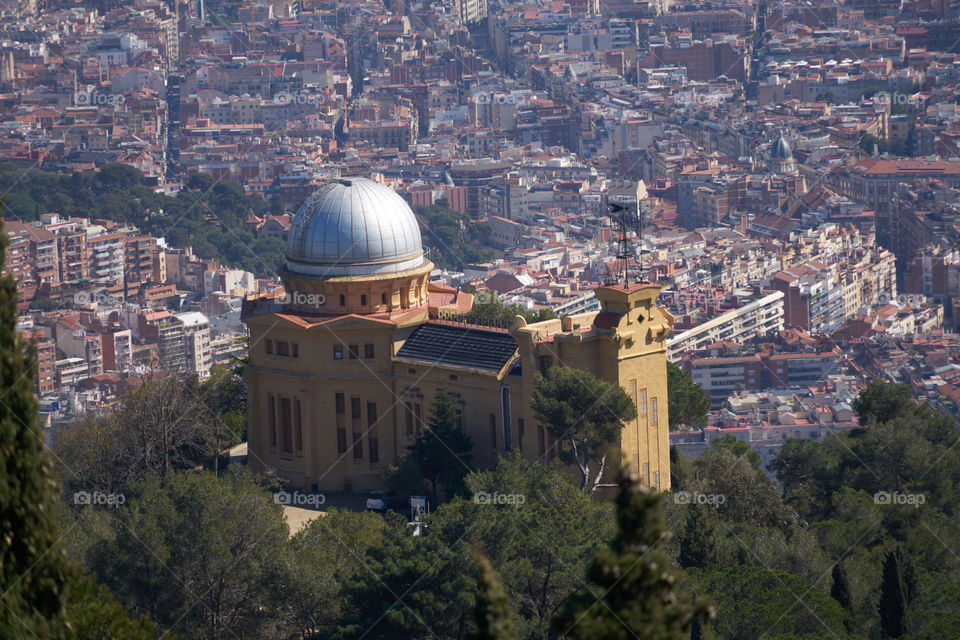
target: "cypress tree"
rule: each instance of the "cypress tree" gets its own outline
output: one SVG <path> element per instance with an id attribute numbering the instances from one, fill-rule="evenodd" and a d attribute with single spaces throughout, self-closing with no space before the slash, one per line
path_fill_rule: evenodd
<path id="1" fill-rule="evenodd" d="M 588 572 L 592 588 L 571 597 L 563 613 L 554 620 L 554 627 L 568 640 L 625 640 L 639 638 L 646 640 L 684 640 L 689 637 L 694 619 L 698 616 L 714 617 L 713 608 L 700 599 L 682 598 L 675 592 L 683 572 L 672 567 L 669 559 L 659 544 L 667 539 L 662 501 L 663 495 L 642 485 L 634 476 L 621 472 L 616 502 L 619 531 L 612 544 L 595 555 Z"/>
<path id="2" fill-rule="evenodd" d="M 883 567 L 880 599 L 878 607 L 882 629 L 888 637 L 899 638 L 910 631 L 911 625 L 909 607 L 913 589 L 913 572 L 899 545 L 896 549 L 887 553 Z"/>
<path id="3" fill-rule="evenodd" d="M 848 577 L 841 561 L 835 564 L 832 571 L 832 579 L 833 583 L 831 588 L 830 595 L 833 599 L 837 601 L 845 611 L 850 611 L 851 599 Z"/>
<path id="4" fill-rule="evenodd" d="M 60 537 L 55 513 L 59 490 L 45 446 L 33 385 L 36 363 L 35 347 L 21 340 L 16 331 L 16 313 L 17 295 L 14 279 L 8 274 L 0 279 L 0 420 L 0 535 L 0 638 L 58 638 L 65 634 L 65 587 L 70 573 L 62 549 L 57 546 Z M 0 265 L 4 265 L 8 240 L 0 224 Z"/>
<path id="5" fill-rule="evenodd" d="M 479 589 L 474 614 L 478 628 L 477 632 L 470 636 L 471 640 L 516 640 L 516 631 L 507 595 L 497 574 L 489 560 L 483 553 L 478 550 L 475 555 L 479 571 Z"/>

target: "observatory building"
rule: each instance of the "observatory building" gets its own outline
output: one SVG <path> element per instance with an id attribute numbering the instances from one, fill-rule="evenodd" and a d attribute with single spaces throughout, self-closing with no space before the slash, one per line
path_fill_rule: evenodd
<path id="1" fill-rule="evenodd" d="M 638 418 L 625 424 L 614 457 L 622 456 L 647 485 L 664 490 L 670 487 L 666 371 L 666 339 L 674 319 L 656 302 L 660 287 L 645 282 L 621 283 L 596 289 L 600 310 L 527 325 L 521 317 L 507 330 L 466 323 L 472 296 L 428 281 L 433 264 L 425 257 L 416 218 L 403 199 L 386 186 L 363 178 L 335 180 L 319 189 L 296 212 L 289 235 L 283 279 L 286 295 L 281 299 L 251 299 L 244 302 L 243 318 L 250 330 L 248 378 L 249 464 L 257 471 L 272 469 L 290 485 L 313 491 L 370 490 L 382 485 L 382 473 L 403 454 L 423 430 L 438 388 L 445 387 L 459 408 L 460 424 L 473 440 L 472 468 L 495 465 L 498 457 L 517 450 L 530 460 L 552 459 L 565 444 L 554 440 L 535 418 L 529 404 L 537 374 L 557 365 L 580 368 L 621 385 L 638 405 Z"/>

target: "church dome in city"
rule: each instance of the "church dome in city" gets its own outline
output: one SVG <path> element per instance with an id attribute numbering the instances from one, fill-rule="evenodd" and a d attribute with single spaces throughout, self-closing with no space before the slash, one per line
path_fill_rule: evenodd
<path id="1" fill-rule="evenodd" d="M 785 137 L 781 134 L 771 149 L 771 159 L 788 160 L 793 158 L 792 150 Z"/>
<path id="2" fill-rule="evenodd" d="M 295 274 L 323 277 L 366 276 L 387 275 L 417 268 L 425 264 L 420 230 L 413 212 L 404 200 L 390 188 L 366 178 L 342 178 L 326 184 L 311 195 L 296 212 L 290 227 L 286 257 L 287 269 Z"/>

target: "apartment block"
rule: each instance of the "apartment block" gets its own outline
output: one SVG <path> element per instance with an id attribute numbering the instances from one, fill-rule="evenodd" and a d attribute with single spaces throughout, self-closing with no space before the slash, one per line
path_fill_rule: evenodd
<path id="1" fill-rule="evenodd" d="M 784 328 L 784 294 L 780 291 L 771 291 L 762 297 L 733 310 L 724 313 L 693 328 L 673 336 L 667 340 L 668 358 L 672 361 L 677 360 L 682 353 L 701 349 L 714 342 L 725 340 L 741 342 L 757 337 L 772 335 Z"/>

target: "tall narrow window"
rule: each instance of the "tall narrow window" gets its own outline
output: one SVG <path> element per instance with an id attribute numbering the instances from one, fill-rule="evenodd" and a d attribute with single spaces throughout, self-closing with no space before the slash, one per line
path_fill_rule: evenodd
<path id="1" fill-rule="evenodd" d="M 641 475 L 640 479 L 644 486 L 649 487 L 649 467 L 648 463 L 643 463 L 642 466 Z"/>
<path id="2" fill-rule="evenodd" d="M 650 418 L 654 426 L 658 426 L 658 399 L 655 397 L 650 399 Z"/>
<path id="3" fill-rule="evenodd" d="M 422 407 L 421 403 L 414 403 L 415 421 L 415 434 L 419 437 L 422 433 L 423 418 L 422 411 Z"/>
<path id="4" fill-rule="evenodd" d="M 265 352 L 268 354 L 273 354 L 274 352 L 274 345 L 273 340 L 265 340 Z"/>
<path id="5" fill-rule="evenodd" d="M 642 388 L 639 392 L 637 400 L 637 406 L 638 414 L 641 419 L 645 419 L 647 415 L 647 390 Z"/>
<path id="6" fill-rule="evenodd" d="M 299 347 L 298 343 L 291 343 L 291 357 L 295 358 L 299 358 Z"/>
<path id="7" fill-rule="evenodd" d="M 338 454 L 344 454 L 347 450 L 347 444 L 345 424 L 345 397 L 343 393 L 336 393 L 335 397 L 336 403 L 336 417 L 337 439 L 337 448 Z"/>
<path id="8" fill-rule="evenodd" d="M 659 492 L 660 488 L 660 472 L 655 470 L 654 475 L 654 479 L 655 487 Z"/>
<path id="9" fill-rule="evenodd" d="M 366 306 L 367 304 L 367 296 L 364 294 L 362 294 L 361 297 L 361 304 L 362 306 Z"/>
<path id="10" fill-rule="evenodd" d="M 354 360 L 359 358 L 359 350 L 358 345 L 354 344 L 350 344 L 348 348 L 349 354 L 349 359 Z"/>
<path id="11" fill-rule="evenodd" d="M 345 306 L 346 302 L 344 294 L 340 294 L 339 297 L 339 303 L 341 307 Z"/>
<path id="12" fill-rule="evenodd" d="M 361 399 L 355 397 L 351 399 L 352 440 L 353 446 L 353 459 L 358 460 L 363 459 L 362 437 L 360 420 L 361 420 Z"/>
<path id="13" fill-rule="evenodd" d="M 375 353 L 374 344 L 370 343 L 364 345 L 364 360 L 373 360 L 375 357 Z"/>
<path id="14" fill-rule="evenodd" d="M 268 408 L 268 426 L 270 447 L 275 449 L 277 445 L 276 416 L 275 398 L 271 393 L 268 397 L 267 410 Z"/>
<path id="15" fill-rule="evenodd" d="M 302 428 L 301 409 L 301 404 L 299 398 L 294 398 L 293 403 L 293 411 L 294 447 L 297 454 L 302 456 L 303 448 Z"/>
<path id="16" fill-rule="evenodd" d="M 415 418 L 412 403 L 407 402 L 404 404 L 405 412 L 404 410 L 405 418 L 405 435 L 412 438 L 414 434 L 414 422 Z"/>
<path id="17" fill-rule="evenodd" d="M 281 452 L 287 454 L 291 454 L 293 445 L 292 440 L 292 422 L 291 399 L 287 397 L 280 397 L 281 419 Z"/>
<path id="18" fill-rule="evenodd" d="M 497 433 L 496 418 L 494 414 L 489 414 L 489 431 L 490 445 L 491 449 L 496 449 L 497 445 Z"/>
<path id="19" fill-rule="evenodd" d="M 510 388 L 504 387 L 501 392 L 501 398 L 503 417 L 503 446 L 504 450 L 510 450 L 512 447 L 512 436 L 511 429 L 512 421 L 510 399 Z"/>
<path id="20" fill-rule="evenodd" d="M 635 475 L 639 475 L 639 455 L 634 453 L 631 457 L 631 472 Z"/>
<path id="21" fill-rule="evenodd" d="M 338 344 L 333 346 L 333 356 L 334 360 L 343 360 L 343 346 Z"/>
<path id="22" fill-rule="evenodd" d="M 379 463 L 379 448 L 377 422 L 377 408 L 376 403 L 368 402 L 367 405 L 368 442 L 369 456 L 369 463 L 374 464 Z"/>

